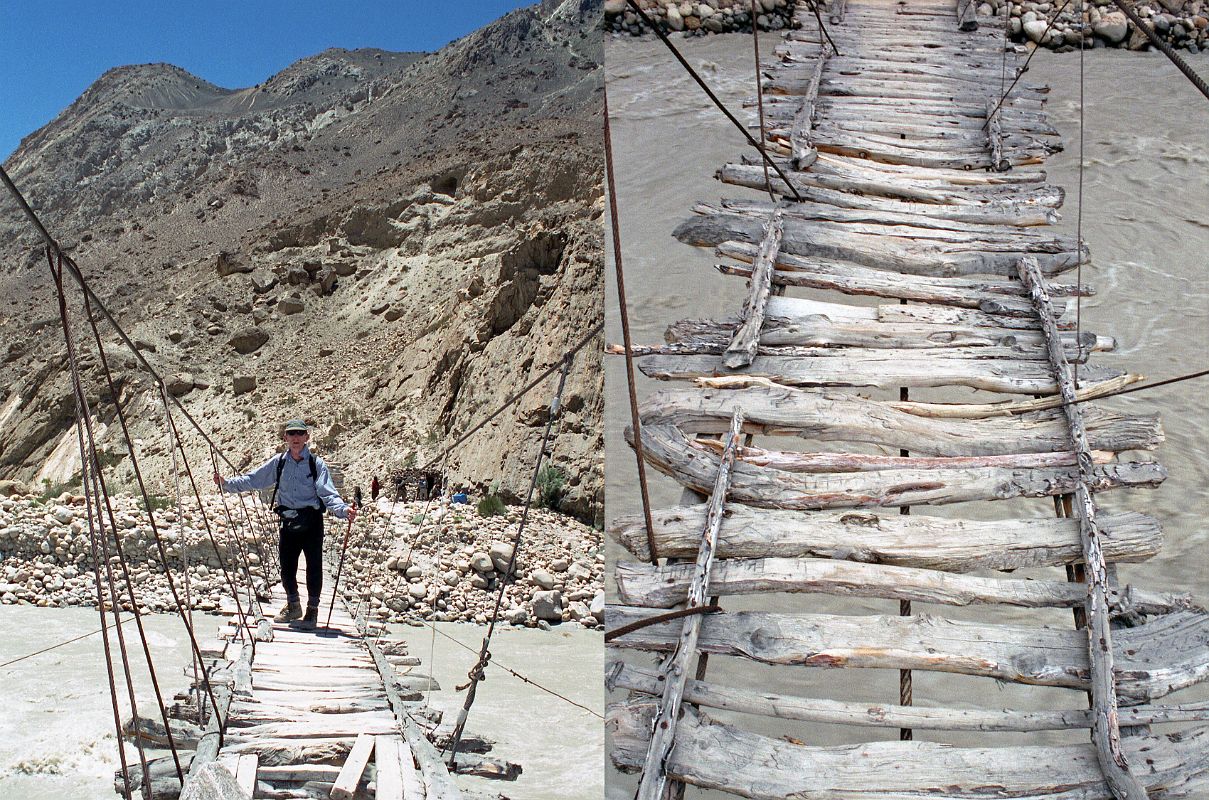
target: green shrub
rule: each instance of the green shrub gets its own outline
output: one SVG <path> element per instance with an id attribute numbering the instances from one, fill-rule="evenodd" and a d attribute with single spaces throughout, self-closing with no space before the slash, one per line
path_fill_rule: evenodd
<path id="1" fill-rule="evenodd" d="M 149 507 L 144 509 L 149 511 L 162 510 L 174 507 L 176 503 L 174 499 L 166 496 L 156 495 L 148 495 Z"/>
<path id="2" fill-rule="evenodd" d="M 540 508 L 547 508 L 556 511 L 566 493 L 566 476 L 564 471 L 555 465 L 546 464 L 538 473 L 536 485 L 538 493 L 536 505 Z"/>
<path id="3" fill-rule="evenodd" d="M 506 506 L 502 499 L 497 495 L 493 493 L 482 498 L 477 505 L 477 511 L 481 517 L 490 517 L 502 515 L 506 513 Z"/>

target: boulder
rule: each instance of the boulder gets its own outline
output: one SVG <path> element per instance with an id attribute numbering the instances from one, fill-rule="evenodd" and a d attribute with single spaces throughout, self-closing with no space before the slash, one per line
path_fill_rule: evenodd
<path id="1" fill-rule="evenodd" d="M 228 252 L 219 252 L 215 258 L 216 271 L 220 277 L 226 277 L 233 274 L 240 273 L 248 273 L 253 271 L 254 267 L 249 263 L 245 262 L 239 254 Z"/>
<path id="2" fill-rule="evenodd" d="M 251 272 L 251 279 L 254 292 L 260 294 L 267 292 L 275 286 L 278 282 L 278 276 L 268 269 L 258 268 Z"/>
<path id="3" fill-rule="evenodd" d="M 307 285 L 310 281 L 310 275 L 304 267 L 300 266 L 292 266 L 288 268 L 285 277 L 285 282 L 290 285 Z"/>
<path id="4" fill-rule="evenodd" d="M 290 315 L 302 312 L 306 308 L 300 295 L 295 292 L 282 298 L 277 305 L 278 311 L 284 315 Z"/>
<path id="5" fill-rule="evenodd" d="M 398 319 L 403 315 L 403 311 L 401 307 L 397 305 L 391 307 L 385 312 L 384 317 L 387 321 L 393 321 Z"/>
<path id="6" fill-rule="evenodd" d="M 249 354 L 256 351 L 268 341 L 269 335 L 260 328 L 249 326 L 237 330 L 228 341 L 228 344 L 241 354 Z"/>
<path id="7" fill-rule="evenodd" d="M 555 582 L 554 577 L 548 572 L 542 569 L 532 570 L 529 576 L 529 580 L 533 585 L 538 587 L 543 590 L 553 590 Z"/>
<path id="8" fill-rule="evenodd" d="M 234 376 L 232 386 L 234 395 L 238 396 L 252 391 L 257 387 L 257 380 L 255 376 Z"/>
<path id="9" fill-rule="evenodd" d="M 184 395 L 191 391 L 195 388 L 195 382 L 192 374 L 185 372 L 173 374 L 165 381 L 165 385 L 169 393 L 173 396 L 179 397 Z"/>
<path id="10" fill-rule="evenodd" d="M 503 572 L 507 569 L 509 560 L 513 550 L 513 545 L 510 543 L 498 542 L 493 542 L 489 549 L 489 556 L 497 571 Z M 518 562 L 515 566 L 519 568 L 519 557 Z"/>
<path id="11" fill-rule="evenodd" d="M 484 573 L 491 572 L 495 569 L 493 560 L 487 553 L 477 552 L 472 555 L 470 562 L 470 567 L 479 573 Z"/>
<path id="12" fill-rule="evenodd" d="M 29 493 L 28 487 L 16 480 L 0 480 L 0 496 L 7 497 L 15 495 L 21 495 Z"/>
<path id="13" fill-rule="evenodd" d="M 531 605 L 534 616 L 538 619 L 553 622 L 562 621 L 562 599 L 561 592 L 555 591 L 541 591 L 535 592 L 532 598 Z"/>
<path id="14" fill-rule="evenodd" d="M 1125 39 L 1129 30 L 1128 20 L 1122 12 L 1115 11 L 1102 14 L 1101 19 L 1093 27 L 1094 34 L 1112 44 L 1117 44 Z"/>

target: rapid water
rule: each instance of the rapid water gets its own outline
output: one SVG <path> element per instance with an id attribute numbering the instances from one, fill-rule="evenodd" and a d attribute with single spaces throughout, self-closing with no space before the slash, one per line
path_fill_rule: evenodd
<path id="1" fill-rule="evenodd" d="M 1081 277 L 1099 293 L 1082 304 L 1082 328 L 1118 338 L 1118 351 L 1096 355 L 1096 362 L 1161 379 L 1209 367 L 1209 273 L 1209 103 L 1160 55 L 1097 50 L 1085 53 L 1082 231 L 1094 260 Z M 714 170 L 749 150 L 741 135 L 719 113 L 657 40 L 609 39 L 606 48 L 607 80 L 629 312 L 634 343 L 659 344 L 669 322 L 737 313 L 746 294 L 743 281 L 717 275 L 712 253 L 680 244 L 669 235 L 695 202 L 760 194 L 714 181 Z M 1111 400 L 1114 409 L 1161 414 L 1167 439 L 1156 455 L 1171 475 L 1160 489 L 1101 494 L 1104 508 L 1136 508 L 1161 518 L 1167 540 L 1158 557 L 1144 564 L 1122 566 L 1120 580 L 1148 587 L 1191 592 L 1203 603 L 1209 598 L 1209 576 L 1203 556 L 1209 537 L 1203 519 L 1209 494 L 1209 386 L 1204 378 Z M 772 668 L 716 656 L 708 662 L 711 681 L 810 696 L 870 702 L 895 702 L 898 684 L 897 671 Z M 1079 57 L 1040 52 L 1033 59 L 1028 80 L 1052 85 L 1048 110 L 1067 147 L 1047 163 L 1050 180 L 1068 191 L 1061 230 L 1074 232 L 1079 221 Z M 915 696 L 918 703 L 1027 709 L 1077 707 L 1081 699 L 1069 691 L 1002 684 L 985 679 L 915 671 Z M 623 358 L 611 357 L 606 364 L 606 501 L 609 518 L 640 509 L 634 457 L 620 434 L 629 421 Z M 754 91 L 751 37 L 730 36 L 673 40 L 729 107 L 736 110 Z M 710 716 L 763 733 L 821 745 L 897 738 L 897 731 L 779 723 L 710 710 Z M 941 608 L 916 603 L 914 611 L 962 619 L 1070 627 L 1070 613 Z M 898 603 L 779 595 L 777 611 L 895 614 Z M 1083 741 L 1083 733 L 1050 733 L 1028 738 L 1016 734 L 970 735 L 917 732 L 915 738 L 966 744 Z M 994 517 L 1053 513 L 1048 500 L 1025 500 L 996 506 L 988 502 L 926 512 Z M 681 493 L 678 485 L 648 469 L 653 507 L 675 505 Z M 606 280 L 608 340 L 622 341 L 613 274 Z M 632 797 L 634 779 L 610 770 L 607 797 L 618 800 Z M 768 609 L 766 598 L 727 598 L 727 609 Z M 1209 696 L 1204 685 L 1169 697 L 1173 703 Z M 661 385 L 638 374 L 639 397 Z M 609 562 L 629 555 L 610 541 Z M 765 36 L 760 50 L 770 53 L 778 37 Z M 1192 57 L 1201 75 L 1209 75 L 1209 62 Z M 690 788 L 688 797 L 716 796 Z M 632 655 L 636 662 L 651 663 L 650 656 Z"/>
<path id="2" fill-rule="evenodd" d="M 502 794 L 514 800 L 590 800 L 603 796 L 602 643 L 600 633 L 582 629 L 566 632 L 500 628 L 492 641 L 494 659 L 536 683 L 590 709 L 585 710 L 494 667 L 489 668 L 466 729 L 497 741 L 493 756 L 523 765 L 523 774 L 513 783 L 463 776 L 457 779 L 469 797 L 495 797 Z M 107 800 L 115 797 L 112 778 L 119 765 L 100 634 L 99 634 L 0 669 L 0 797 L 4 800 Z M 485 627 L 440 622 L 435 638 L 428 628 L 393 627 L 393 634 L 408 641 L 411 652 L 425 661 L 415 672 L 429 674 L 428 663 L 443 690 L 430 695 L 432 704 L 453 721 L 465 695 L 454 691 L 454 685 L 465 683 L 467 670 L 474 663 Z M 98 615 L 92 608 L 50 609 L 6 605 L 0 608 L 0 664 L 98 629 Z M 188 639 L 178 617 L 163 614 L 144 617 L 162 689 L 167 700 L 187 686 L 181 668 L 190 662 Z M 143 716 L 155 716 L 154 696 L 145 672 L 135 675 L 137 696 Z M 216 635 L 219 618 L 197 614 L 194 619 L 202 646 Z M 133 621 L 125 625 L 129 646 L 138 647 Z M 137 750 L 126 745 L 128 763 L 137 765 Z M 124 709 L 124 684 L 118 684 Z"/>

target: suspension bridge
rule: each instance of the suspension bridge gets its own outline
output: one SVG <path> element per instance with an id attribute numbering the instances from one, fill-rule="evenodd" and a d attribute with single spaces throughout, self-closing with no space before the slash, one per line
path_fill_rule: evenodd
<path id="1" fill-rule="evenodd" d="M 758 68 L 759 157 L 725 164 L 718 178 L 768 195 L 696 204 L 674 235 L 688 245 L 716 248 L 722 274 L 748 281 L 747 301 L 731 318 L 674 322 L 661 345 L 612 345 L 647 376 L 685 384 L 636 399 L 626 435 L 638 458 L 684 487 L 680 505 L 644 512 L 611 520 L 608 530 L 634 557 L 616 564 L 617 602 L 608 609 L 609 687 L 626 693 L 608 712 L 613 764 L 638 775 L 638 800 L 656 800 L 691 785 L 753 798 L 1199 798 L 1209 791 L 1209 703 L 1163 703 L 1170 694 L 1209 679 L 1209 614 L 1179 590 L 1121 584 L 1116 564 L 1151 559 L 1161 546 L 1161 521 L 1145 513 L 1101 510 L 1101 494 L 1156 486 L 1168 477 L 1162 465 L 1145 455 L 1164 440 L 1157 416 L 1112 411 L 1099 402 L 1142 379 L 1089 362 L 1117 345 L 1112 337 L 1083 330 L 1079 307 L 1088 252 L 1081 238 L 1049 231 L 1065 198 L 1040 167 L 1062 146 L 1044 111 L 1047 88 L 1020 80 L 1023 64 L 997 24 L 979 26 L 970 2 L 839 0 L 823 15 L 799 3 L 799 25 Z M 755 664 L 790 672 L 805 668 L 897 671 L 899 691 L 895 698 L 851 697 L 800 694 L 768 691 Z M 1042 710 L 995 708 L 960 675 L 1062 694 Z M 739 660 L 741 683 L 710 678 L 711 655 Z M 845 726 L 843 746 L 818 742 L 821 724 Z M 826 596 L 859 599 L 857 609 L 830 614 Z M 927 699 L 915 696 L 914 675 L 929 672 Z M 626 651 L 658 653 L 658 667 L 645 666 Z M 898 614 L 869 611 L 897 600 Z"/>
<path id="2" fill-rule="evenodd" d="M 245 798 L 461 798 L 455 772 L 511 781 L 521 766 L 486 757 L 493 743 L 466 730 L 467 718 L 492 657 L 489 648 L 507 586 L 516 581 L 516 565 L 539 472 L 550 457 L 562 391 L 576 355 L 599 335 L 602 325 L 585 332 L 555 363 L 539 371 L 500 406 L 468 428 L 423 470 L 437 469 L 453 450 L 555 375 L 558 381 L 535 459 L 532 479 L 487 630 L 465 687 L 466 700 L 456 720 L 446 726 L 425 695 L 437 686 L 432 678 L 406 675 L 420 663 L 398 643 L 384 640 L 385 624 L 370 617 L 367 588 L 341 586 L 341 574 L 352 528 L 328 538 L 323 625 L 314 630 L 272 621 L 282 602 L 273 602 L 271 590 L 280 568 L 272 543 L 277 531 L 263 499 L 246 496 L 214 502 L 200 492 L 206 475 L 238 471 L 144 356 L 90 286 L 79 266 L 64 252 L 2 168 L 0 179 L 43 239 L 47 263 L 54 280 L 75 408 L 73 432 L 78 442 L 90 553 L 119 761 L 113 788 L 123 797 L 241 800 Z M 157 664 L 142 624 L 141 603 L 114 509 L 114 487 L 99 449 L 96 425 L 102 409 L 114 419 L 123 438 L 155 550 L 145 561 L 161 566 L 173 603 L 187 631 L 191 656 L 189 690 L 169 699 L 162 690 Z M 166 536 L 139 463 L 139 449 L 129 432 L 123 395 L 109 367 L 110 355 L 99 328 L 106 323 L 157 387 L 171 458 L 178 530 Z M 228 619 L 215 642 L 199 642 L 194 622 L 185 518 L 200 520 L 206 559 L 214 559 L 227 591 L 222 610 Z M 394 539 L 390 514 L 371 514 L 358 533 L 362 546 Z M 182 421 L 204 445 L 210 462 L 198 475 L 177 425 Z M 142 713 L 134 675 L 145 668 L 151 679 L 155 713 Z M 80 368 L 86 355 L 102 381 L 98 390 Z M 600 715 L 508 669 L 522 679 L 595 715 Z M 124 625 L 132 616 L 139 641 L 128 641 Z M 429 513 L 427 505 L 415 537 L 422 533 Z M 220 504 L 224 525 L 211 518 Z M 134 744 L 136 762 L 122 742 Z"/>

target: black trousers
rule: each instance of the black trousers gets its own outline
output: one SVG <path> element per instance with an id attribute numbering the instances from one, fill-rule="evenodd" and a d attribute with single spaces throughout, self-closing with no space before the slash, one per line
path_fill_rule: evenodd
<path id="1" fill-rule="evenodd" d="M 299 591 L 296 573 L 300 554 L 305 554 L 306 569 L 307 603 L 308 608 L 317 608 L 320 604 L 323 576 L 322 551 L 324 528 L 322 512 L 316 510 L 304 509 L 294 518 L 282 518 L 279 540 L 279 556 L 282 582 L 289 601 L 299 602 Z"/>

